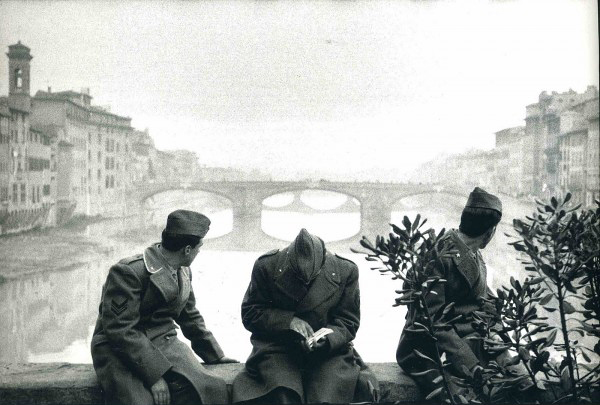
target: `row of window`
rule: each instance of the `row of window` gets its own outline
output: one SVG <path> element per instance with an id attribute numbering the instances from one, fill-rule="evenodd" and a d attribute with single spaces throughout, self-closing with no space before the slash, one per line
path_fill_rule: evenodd
<path id="1" fill-rule="evenodd" d="M 50 142 L 48 137 L 44 136 L 38 132 L 36 131 L 29 131 L 28 134 L 28 138 L 30 142 L 37 143 L 44 145 L 50 145 Z"/>
<path id="2" fill-rule="evenodd" d="M 50 161 L 46 159 L 32 158 L 30 157 L 28 160 L 28 165 L 29 171 L 38 171 L 49 170 L 50 166 Z"/>
<path id="3" fill-rule="evenodd" d="M 30 194 L 31 202 L 35 204 L 41 202 L 42 196 L 50 196 L 50 185 L 47 184 L 42 186 L 37 185 L 32 185 L 30 189 Z M 16 204 L 21 203 L 25 203 L 27 198 L 27 189 L 26 184 L 22 183 L 21 184 L 13 183 L 12 186 L 12 202 Z M 4 186 L 0 188 L 0 202 L 8 202 L 11 198 L 9 194 L 9 187 Z"/>

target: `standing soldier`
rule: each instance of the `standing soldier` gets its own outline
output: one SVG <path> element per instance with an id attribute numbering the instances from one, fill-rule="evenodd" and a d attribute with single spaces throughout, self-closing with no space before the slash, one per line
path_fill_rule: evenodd
<path id="1" fill-rule="evenodd" d="M 208 364 L 237 362 L 226 357 L 210 331 L 206 328 L 203 318 L 197 309 L 191 283 L 192 274 L 189 267 L 197 255 L 210 224 L 210 220 L 200 213 L 183 210 L 177 210 L 169 214 L 161 243 L 150 246 L 141 254 L 122 260 L 111 268 L 103 288 L 98 318 L 92 340 L 91 349 L 94 367 L 108 403 L 155 405 L 217 403 L 228 403 L 228 394 L 225 381 L 209 373 L 200 363 L 190 348 L 177 338 L 175 322 L 180 326 L 185 337 L 191 341 L 193 351 Z"/>
<path id="2" fill-rule="evenodd" d="M 372 401 L 376 399 L 377 382 L 361 360 L 352 343 L 360 324 L 360 298 L 357 267 L 353 262 L 327 252 L 322 240 L 302 229 L 294 241 L 286 249 L 270 251 L 259 258 L 255 263 L 250 283 L 242 303 L 242 320 L 245 327 L 252 333 L 251 340 L 253 349 L 244 369 L 233 382 L 233 402 L 240 402 L 285 404 L 290 403 L 348 403 L 354 400 Z M 310 339 L 320 328 L 328 328 L 333 332 L 318 340 Z"/>
<path id="3" fill-rule="evenodd" d="M 426 298 L 429 312 L 434 313 L 448 303 L 454 303 L 454 315 L 464 315 L 463 319 L 455 323 L 455 328 L 435 331 L 435 336 L 440 352 L 445 352 L 448 360 L 452 365 L 450 371 L 453 375 L 465 377 L 464 369 L 471 373 L 485 361 L 481 340 L 467 339 L 477 335 L 471 324 L 473 311 L 482 310 L 484 297 L 488 291 L 486 282 L 487 270 L 480 251 L 485 248 L 492 239 L 502 215 L 502 204 L 498 198 L 477 186 L 470 194 L 462 213 L 459 229 L 448 231 L 446 240 L 450 243 L 452 250 L 456 251 L 454 257 L 442 260 L 432 275 L 445 279 L 447 283 L 439 283 Z M 435 357 L 435 344 L 421 334 L 407 333 L 406 329 L 414 324 L 416 315 L 415 308 L 409 307 L 405 325 L 398 346 L 396 356 L 398 364 L 409 374 L 426 371 L 431 368 L 431 363 L 415 354 L 415 349 L 431 357 Z M 427 394 L 441 384 L 432 383 L 437 374 L 432 372 L 414 378 Z"/>

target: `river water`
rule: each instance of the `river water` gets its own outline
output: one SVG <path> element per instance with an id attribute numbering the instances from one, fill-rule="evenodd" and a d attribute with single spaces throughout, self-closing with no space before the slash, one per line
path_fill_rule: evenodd
<path id="1" fill-rule="evenodd" d="M 90 239 L 101 237 L 114 241 L 93 259 L 58 271 L 30 274 L 4 281 L 0 286 L 0 362 L 59 362 L 90 363 L 89 346 L 98 308 L 101 289 L 109 267 L 121 258 L 142 252 L 147 245 L 158 239 L 167 214 L 175 208 L 191 208 L 207 213 L 213 223 L 206 243 L 192 266 L 194 288 L 200 312 L 228 356 L 244 361 L 250 353 L 249 333 L 241 325 L 240 304 L 248 284 L 253 263 L 262 252 L 211 250 L 211 239 L 226 235 L 232 228 L 231 202 L 220 197 L 192 191 L 173 191 L 156 196 L 146 204 L 144 212 L 131 218 L 101 221 L 76 231 L 81 238 Z M 345 239 L 357 234 L 360 228 L 360 207 L 357 201 L 330 192 L 306 191 L 297 196 L 284 194 L 263 201 L 262 230 L 275 238 L 291 240 L 302 226 L 322 237 L 326 242 Z M 354 344 L 367 362 L 394 362 L 397 342 L 403 326 L 405 311 L 404 307 L 392 307 L 399 282 L 371 270 L 361 256 L 337 250 L 359 264 L 362 321 Z M 513 217 L 523 217 L 533 211 L 533 205 L 503 197 L 505 215 L 495 238 L 483 253 L 488 266 L 488 282 L 494 289 L 507 282 L 510 276 L 525 278 L 514 251 L 507 243 L 509 239 L 503 233 L 512 231 L 510 224 Z M 430 225 L 437 229 L 457 227 L 464 199 L 445 194 L 426 194 L 405 198 L 395 204 L 390 220 L 398 224 L 404 214 L 413 217 L 418 213 L 429 219 Z M 358 247 L 358 235 L 352 246 Z"/>

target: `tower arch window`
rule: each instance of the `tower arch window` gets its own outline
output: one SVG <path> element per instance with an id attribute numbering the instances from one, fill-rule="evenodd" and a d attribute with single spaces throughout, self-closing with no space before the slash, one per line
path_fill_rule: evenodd
<path id="1" fill-rule="evenodd" d="M 23 86 L 23 73 L 21 68 L 16 68 L 14 72 L 15 76 L 15 81 L 16 87 L 17 89 L 21 89 Z"/>

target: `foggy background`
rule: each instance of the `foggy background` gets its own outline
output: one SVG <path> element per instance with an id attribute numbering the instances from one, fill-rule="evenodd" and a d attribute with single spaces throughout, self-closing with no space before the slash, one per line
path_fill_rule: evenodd
<path id="1" fill-rule="evenodd" d="M 597 2 L 593 1 L 375 1 L 348 1 L 112 2 L 30 2 L 1 0 L 0 46 L 4 48 L 20 39 L 34 54 L 32 89 L 77 90 L 90 87 L 95 105 L 110 105 L 113 112 L 134 118 L 132 125 L 140 129 L 148 127 L 159 149 L 188 148 L 198 152 L 202 164 L 262 169 L 275 177 L 396 180 L 418 165 L 443 152 L 453 153 L 470 148 L 489 149 L 494 145 L 493 131 L 523 123 L 525 105 L 535 102 L 541 90 L 584 91 L 587 85 L 598 85 L 598 49 Z M 0 94 L 7 94 L 7 63 L 0 63 Z"/>
<path id="2" fill-rule="evenodd" d="M 404 182 L 414 169 L 438 156 L 495 147 L 495 131 L 524 124 L 525 106 L 537 102 L 541 91 L 584 92 L 590 85 L 598 87 L 598 10 L 596 1 L 242 1 L 188 2 L 166 1 L 0 1 L 0 50 L 20 41 L 31 49 L 31 92 L 90 89 L 93 105 L 106 106 L 115 114 L 131 117 L 134 129 L 147 130 L 158 151 L 187 149 L 197 153 L 200 173 L 212 167 L 240 169 L 263 179 Z M 398 284 L 373 272 L 360 256 L 347 254 L 365 232 L 361 218 L 373 189 L 367 187 L 359 200 L 356 195 L 319 190 L 313 183 L 300 183 L 304 190 L 280 190 L 255 204 L 258 223 L 253 229 L 235 229 L 242 200 L 190 188 L 153 194 L 121 216 L 80 218 L 61 226 L 0 237 L 0 362 L 91 362 L 89 347 L 102 287 L 109 267 L 120 259 L 140 252 L 158 239 L 168 212 L 178 208 L 192 208 L 208 214 L 214 222 L 193 268 L 198 307 L 228 356 L 244 361 L 250 351 L 249 335 L 240 322 L 240 306 L 254 260 L 265 251 L 288 244 L 302 226 L 323 237 L 332 249 L 354 259 L 360 268 L 362 322 L 355 344 L 367 362 L 392 362 L 404 320 L 404 308 L 392 308 Z M 435 188 L 385 203 L 382 223 L 401 221 L 403 215 L 427 217 L 436 229 L 456 227 L 469 191 Z M 483 254 L 488 266 L 488 283 L 496 289 L 511 276 L 525 278 L 507 236 L 513 219 L 533 212 L 532 198 L 525 193 L 501 196 L 505 211 L 498 234 Z M 89 192 L 88 204 L 98 212 L 112 201 L 99 175 L 101 198 Z M 257 248 L 243 250 L 232 242 L 240 230 L 260 237 Z M 0 63 L 0 97 L 8 94 L 8 64 L 5 56 Z M 117 190 L 120 197 L 141 186 L 124 182 Z M 254 187 L 272 187 L 273 182 Z"/>

